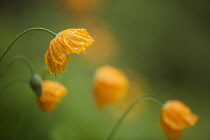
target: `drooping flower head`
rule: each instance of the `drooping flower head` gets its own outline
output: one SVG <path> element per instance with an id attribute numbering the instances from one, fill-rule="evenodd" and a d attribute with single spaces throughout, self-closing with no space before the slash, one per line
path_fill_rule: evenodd
<path id="1" fill-rule="evenodd" d="M 96 73 L 94 81 L 93 88 L 95 96 L 96 102 L 99 108 L 102 108 L 104 105 L 113 103 L 117 102 L 122 99 L 125 95 L 128 88 L 128 85 L 129 83 L 126 76 L 119 70 L 113 67 L 109 66 L 105 66 L 100 68 L 96 71 Z"/>
<path id="2" fill-rule="evenodd" d="M 44 58 L 45 56 L 45 62 L 46 64 L 49 68 L 51 75 L 52 73 L 56 74 L 60 72 L 61 71 L 65 71 L 66 69 L 66 61 L 71 61 L 69 54 L 71 53 L 75 53 L 79 54 L 82 53 L 86 53 L 86 47 L 91 46 L 93 42 L 96 42 L 94 40 L 89 34 L 86 29 L 67 29 L 63 31 L 62 31 L 56 35 L 56 37 L 51 41 L 47 51 L 46 52 Z"/>
<path id="3" fill-rule="evenodd" d="M 168 140 L 178 140 L 180 137 L 182 133 L 182 130 L 185 128 L 195 125 L 195 124 L 199 118 L 191 112 L 191 111 L 186 105 L 179 101 L 175 100 L 171 100 L 167 102 L 166 102 L 163 107 L 161 113 L 161 124 L 160 122 L 161 127 L 165 132 L 168 138 Z"/>
<path id="4" fill-rule="evenodd" d="M 51 112 L 58 104 L 62 98 L 62 97 L 66 95 L 67 91 L 67 89 L 61 84 L 57 82 L 51 81 L 43 81 L 42 86 L 42 94 L 41 96 L 37 96 L 37 102 L 39 106 L 43 111 L 47 112 Z"/>

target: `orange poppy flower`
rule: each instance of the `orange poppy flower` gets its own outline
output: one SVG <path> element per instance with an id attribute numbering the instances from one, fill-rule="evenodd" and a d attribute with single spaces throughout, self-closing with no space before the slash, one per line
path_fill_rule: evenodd
<path id="1" fill-rule="evenodd" d="M 169 140 L 178 140 L 182 133 L 182 130 L 185 128 L 195 125 L 198 119 L 198 117 L 191 112 L 191 111 L 186 105 L 179 101 L 175 100 L 171 100 L 171 101 L 166 102 L 163 107 L 161 113 L 161 127 L 165 132 Z"/>
<path id="2" fill-rule="evenodd" d="M 46 52 L 44 58 L 45 56 L 45 62 L 46 64 L 49 68 L 51 74 L 54 73 L 56 74 L 60 72 L 61 71 L 65 71 L 66 69 L 66 61 L 71 61 L 69 54 L 71 53 L 75 53 L 80 54 L 82 51 L 82 53 L 86 53 L 86 48 L 87 46 L 91 46 L 93 42 L 96 42 L 94 40 L 89 34 L 86 29 L 67 29 L 63 31 L 62 31 L 56 35 L 56 37 L 51 41 L 47 51 Z"/>
<path id="3" fill-rule="evenodd" d="M 182 133 L 182 130 L 179 130 L 173 129 L 169 126 L 165 124 L 163 120 L 161 120 L 160 125 L 162 129 L 163 129 L 167 136 L 168 140 L 177 140 L 181 137 Z"/>
<path id="4" fill-rule="evenodd" d="M 50 112 L 55 108 L 62 98 L 62 97 L 66 95 L 67 91 L 67 89 L 61 84 L 57 82 L 51 81 L 43 81 L 42 88 L 42 94 L 41 96 L 37 96 L 37 102 L 41 109 L 46 112 Z"/>
<path id="5" fill-rule="evenodd" d="M 123 98 L 126 94 L 126 92 L 128 88 L 128 83 L 129 83 L 126 76 L 119 70 L 113 67 L 109 66 L 105 66 L 100 68 L 99 68 L 96 73 L 96 75 L 94 81 L 93 88 L 95 96 L 96 102 L 99 108 L 102 108 L 104 105 L 113 103 L 117 102 Z"/>

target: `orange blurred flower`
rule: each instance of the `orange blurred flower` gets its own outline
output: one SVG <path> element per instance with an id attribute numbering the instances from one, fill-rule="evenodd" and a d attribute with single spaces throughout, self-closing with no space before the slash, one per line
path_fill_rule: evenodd
<path id="1" fill-rule="evenodd" d="M 106 63 L 112 61 L 116 56 L 117 58 L 117 52 L 118 46 L 111 31 L 107 28 L 106 29 L 102 28 L 93 27 L 89 29 L 91 30 L 93 34 L 91 35 L 98 41 L 92 45 L 94 46 L 92 47 L 88 50 L 88 54 L 90 55 L 85 56 L 85 59 L 88 63 L 93 64 L 97 64 Z M 102 52 L 104 53 L 101 53 Z M 98 59 L 95 59 L 96 58 Z"/>
<path id="2" fill-rule="evenodd" d="M 57 82 L 51 81 L 43 81 L 42 88 L 43 88 L 42 90 L 42 94 L 41 96 L 37 96 L 37 102 L 41 109 L 46 112 L 50 112 L 55 108 L 62 98 L 62 97 L 66 95 L 67 91 L 67 89 L 61 84 Z"/>
<path id="3" fill-rule="evenodd" d="M 104 106 L 104 105 L 113 103 L 117 102 L 123 98 L 126 94 L 125 94 L 128 88 L 128 85 L 129 83 L 126 76 L 119 70 L 113 67 L 109 66 L 105 66 L 100 68 L 96 71 L 96 73 L 94 81 L 93 88 L 95 96 L 96 102 L 99 108 L 105 107 Z"/>
<path id="4" fill-rule="evenodd" d="M 91 36 L 96 40 L 98 40 L 91 46 L 93 47 L 88 48 L 88 55 L 83 55 L 82 58 L 89 64 L 95 65 L 100 64 L 104 64 L 109 63 L 119 56 L 118 55 L 118 54 L 120 51 L 118 50 L 119 48 L 118 42 L 113 32 L 110 28 L 108 23 L 103 19 L 99 17 L 95 16 L 83 16 L 78 18 L 75 20 L 75 24 L 79 27 L 82 26 L 80 27 L 89 28 L 87 29 L 91 32 Z"/>
<path id="5" fill-rule="evenodd" d="M 161 127 L 165 132 L 168 138 L 168 140 L 178 140 L 182 133 L 182 130 L 185 128 L 195 125 L 198 119 L 198 117 L 191 112 L 191 111 L 186 105 L 179 101 L 175 100 L 171 100 L 167 102 L 166 102 L 163 107 L 161 113 L 161 124 L 160 122 Z"/>
<path id="6" fill-rule="evenodd" d="M 178 130 L 174 129 L 171 128 L 167 125 L 161 120 L 160 125 L 161 127 L 165 132 L 167 136 L 168 140 L 177 140 L 181 137 L 182 133 L 182 130 Z"/>
<path id="7" fill-rule="evenodd" d="M 49 67 L 51 75 L 53 73 L 57 74 L 61 71 L 65 71 L 66 69 L 66 61 L 70 61 L 71 60 L 69 55 L 67 54 L 74 53 L 80 54 L 82 51 L 82 53 L 86 53 L 86 48 L 87 46 L 91 46 L 93 42 L 96 42 L 94 40 L 89 34 L 86 29 L 67 29 L 63 31 L 62 31 L 56 35 L 56 37 L 51 41 L 47 51 L 45 54 L 45 62 L 48 67 Z"/>
<path id="8" fill-rule="evenodd" d="M 70 11 L 71 12 L 76 14 L 80 14 L 83 13 L 81 14 L 88 13 L 94 11 L 103 9 L 104 4 L 104 0 L 62 0 L 62 1 L 65 7 L 66 6 Z"/>

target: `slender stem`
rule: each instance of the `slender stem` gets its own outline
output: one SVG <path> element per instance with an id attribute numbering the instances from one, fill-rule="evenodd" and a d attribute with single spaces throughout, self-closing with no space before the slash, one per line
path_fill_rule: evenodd
<path id="1" fill-rule="evenodd" d="M 5 68 L 0 76 L 0 78 L 3 76 L 8 69 L 9 67 L 14 61 L 19 60 L 23 61 L 28 67 L 31 73 L 32 76 L 34 73 L 34 71 L 30 62 L 30 61 L 23 56 L 15 56 L 9 63 L 6 68 Z"/>
<path id="2" fill-rule="evenodd" d="M 131 105 L 124 113 L 121 117 L 117 122 L 109 135 L 107 139 L 107 140 L 111 140 L 119 127 L 122 122 L 130 112 L 136 105 L 137 104 L 142 100 L 145 99 L 151 99 L 158 103 L 158 104 L 163 105 L 164 103 L 164 101 L 158 97 L 157 96 L 148 94 L 148 95 L 141 96 L 135 101 Z"/>
<path id="3" fill-rule="evenodd" d="M 21 36 L 30 31 L 36 30 L 40 30 L 45 31 L 53 35 L 54 36 L 56 36 L 56 33 L 55 33 L 50 30 L 43 28 L 37 27 L 33 27 L 35 28 L 30 28 L 26 30 L 21 33 L 16 37 L 5 51 L 1 58 L 0 59 L 0 63 L 4 57 L 10 49 L 12 46 Z"/>

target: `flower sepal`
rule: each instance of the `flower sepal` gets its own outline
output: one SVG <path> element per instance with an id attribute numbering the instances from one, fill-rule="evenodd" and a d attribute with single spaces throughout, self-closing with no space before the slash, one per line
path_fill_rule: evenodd
<path id="1" fill-rule="evenodd" d="M 42 96 L 42 78 L 37 74 L 33 74 L 30 79 L 30 85 L 34 92 L 35 92 L 36 96 L 39 96 L 37 97 Z"/>

